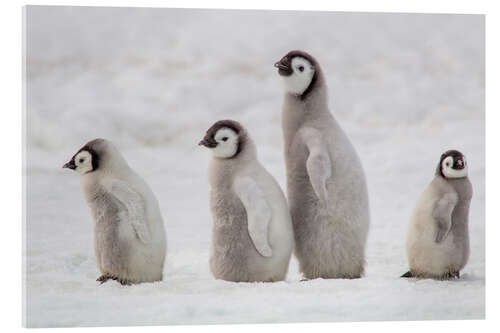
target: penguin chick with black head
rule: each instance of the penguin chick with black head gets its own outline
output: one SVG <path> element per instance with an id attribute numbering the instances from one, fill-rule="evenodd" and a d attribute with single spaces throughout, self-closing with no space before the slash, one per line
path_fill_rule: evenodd
<path id="1" fill-rule="evenodd" d="M 364 274 L 365 256 L 365 247 L 369 226 L 369 204 L 365 177 L 360 160 L 352 144 L 329 110 L 326 80 L 319 63 L 308 53 L 301 51 L 291 51 L 275 64 L 282 79 L 285 91 L 282 113 L 282 126 L 284 135 L 285 155 L 287 174 L 287 190 L 296 243 L 295 254 L 299 262 L 301 271 L 307 279 L 322 278 L 359 278 Z"/>
<path id="2" fill-rule="evenodd" d="M 464 155 L 456 150 L 450 150 L 442 154 L 433 180 L 426 188 L 422 194 L 414 210 L 407 236 L 406 246 L 410 270 L 401 277 L 410 277 L 443 279 L 460 278 L 460 272 L 467 263 L 469 256 L 469 233 L 468 229 L 469 209 L 473 191 L 468 176 L 468 166 Z"/>
<path id="3" fill-rule="evenodd" d="M 210 127 L 200 144 L 210 149 L 213 154 L 209 169 L 210 197 L 210 204 L 213 221 L 210 266 L 211 271 L 216 279 L 238 282 L 270 282 L 284 280 L 286 276 L 290 259 L 294 244 L 292 222 L 284 194 L 276 181 L 263 167 L 258 160 L 255 144 L 241 124 L 232 120 L 223 120 L 217 122 Z"/>
<path id="4" fill-rule="evenodd" d="M 164 226 L 158 203 L 152 191 L 142 178 L 131 169 L 120 153 L 111 142 L 104 139 L 95 139 L 84 145 L 63 167 L 74 170 L 81 175 L 82 188 L 94 220 L 94 249 L 98 268 L 102 274 L 97 280 L 102 284 L 110 279 L 115 280 L 124 285 L 162 280 L 164 261 L 166 253 L 166 240 Z"/>

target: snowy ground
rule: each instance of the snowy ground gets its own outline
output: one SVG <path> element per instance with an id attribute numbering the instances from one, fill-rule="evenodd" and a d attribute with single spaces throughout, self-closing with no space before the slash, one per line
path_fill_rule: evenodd
<path id="1" fill-rule="evenodd" d="M 485 318 L 484 112 L 484 22 L 482 16 L 229 11 L 191 11 L 183 10 L 58 8 L 30 7 L 27 13 L 27 199 L 25 313 L 26 324 L 33 327 L 62 326 L 141 325 L 386 320 L 469 319 Z M 257 142 L 260 160 L 284 187 L 285 178 L 280 121 L 281 89 L 279 78 L 272 64 L 291 49 L 305 49 L 317 57 L 327 74 L 331 109 L 357 148 L 366 170 L 370 195 L 372 220 L 368 243 L 366 277 L 356 280 L 317 280 L 301 283 L 296 260 L 292 259 L 287 281 L 270 284 L 231 283 L 212 279 L 208 266 L 211 221 L 208 205 L 208 152 L 196 145 L 213 121 L 229 117 L 243 122 Z M 93 253 L 90 215 L 79 186 L 79 176 L 61 167 L 82 144 L 96 136 L 113 140 L 133 167 L 146 179 L 158 197 L 167 228 L 168 250 L 164 282 L 126 287 L 111 282 L 100 286 Z M 453 147 L 467 154 L 474 193 L 470 214 L 471 256 L 460 280 L 446 282 L 398 279 L 407 268 L 404 244 L 410 214 L 419 195 L 432 177 L 441 152 Z"/>

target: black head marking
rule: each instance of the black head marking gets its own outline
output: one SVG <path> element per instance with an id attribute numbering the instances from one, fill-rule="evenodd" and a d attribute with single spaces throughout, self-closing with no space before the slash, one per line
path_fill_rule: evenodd
<path id="1" fill-rule="evenodd" d="M 275 67 L 277 67 L 280 75 L 285 76 L 289 76 L 293 74 L 293 69 L 291 65 L 293 58 L 300 57 L 304 58 L 310 62 L 313 67 L 314 71 L 313 77 L 308 87 L 299 97 L 302 100 L 304 100 L 314 88 L 317 82 L 318 71 L 319 69 L 319 65 L 315 58 L 306 52 L 299 50 L 292 50 L 285 55 L 281 60 L 275 63 Z"/>
<path id="2" fill-rule="evenodd" d="M 222 128 L 228 128 L 234 131 L 238 136 L 238 147 L 236 152 L 233 157 L 237 156 L 243 148 L 245 141 L 244 129 L 239 122 L 232 120 L 220 120 L 213 124 L 207 131 L 202 141 L 200 141 L 199 145 L 203 145 L 209 148 L 215 148 L 218 144 L 215 139 L 216 133 Z"/>
<path id="3" fill-rule="evenodd" d="M 442 177 L 446 177 L 445 176 L 442 171 L 442 164 L 444 160 L 445 159 L 450 156 L 452 157 L 454 162 L 453 163 L 452 168 L 458 170 L 465 168 L 466 164 L 466 162 L 464 156 L 460 151 L 454 150 L 449 150 L 447 151 L 441 155 L 439 163 L 437 169 L 437 173 L 439 173 Z"/>

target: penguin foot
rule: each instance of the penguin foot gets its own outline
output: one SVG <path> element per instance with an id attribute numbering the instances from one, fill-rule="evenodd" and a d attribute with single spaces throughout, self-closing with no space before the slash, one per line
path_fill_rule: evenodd
<path id="1" fill-rule="evenodd" d="M 133 284 L 128 280 L 123 278 L 121 278 L 114 276 L 106 275 L 102 275 L 95 281 L 100 282 L 101 285 L 109 280 L 113 280 L 118 282 L 122 285 L 129 285 Z"/>
<path id="2" fill-rule="evenodd" d="M 445 274 L 442 278 L 444 280 L 456 279 L 460 279 L 460 273 L 459 271 L 455 271 L 453 272 L 449 272 Z"/>
<path id="3" fill-rule="evenodd" d="M 106 282 L 110 279 L 111 279 L 111 277 L 106 275 L 102 275 L 97 279 L 96 280 L 98 283 L 99 281 L 101 285 L 102 284 Z"/>
<path id="4" fill-rule="evenodd" d="M 124 286 L 128 286 L 132 284 L 131 282 L 126 279 L 119 278 L 117 277 L 113 277 L 112 279 L 118 282 L 122 285 Z"/>
<path id="5" fill-rule="evenodd" d="M 407 272 L 402 275 L 401 274 L 401 278 L 411 278 L 416 277 L 410 272 L 412 271 L 409 271 Z"/>

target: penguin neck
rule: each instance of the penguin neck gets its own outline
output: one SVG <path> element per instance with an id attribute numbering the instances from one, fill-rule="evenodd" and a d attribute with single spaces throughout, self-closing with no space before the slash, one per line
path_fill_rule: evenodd
<path id="1" fill-rule="evenodd" d="M 316 74 L 317 76 L 314 83 L 314 87 L 303 97 L 295 95 L 289 93 L 285 93 L 282 114 L 282 125 L 285 136 L 285 140 L 289 137 L 291 138 L 296 131 L 305 124 L 325 121 L 327 118 L 332 117 L 328 109 L 328 99 L 327 86 L 321 71 L 319 70 Z"/>
<path id="2" fill-rule="evenodd" d="M 109 158 L 104 159 L 101 166 L 98 168 L 104 173 L 115 174 L 119 175 L 120 174 L 126 174 L 130 171 L 130 167 L 120 152 L 116 149 L 112 149 L 109 153 Z"/>
<path id="3" fill-rule="evenodd" d="M 212 157 L 209 170 L 209 175 L 212 186 L 220 186 L 223 182 L 230 186 L 236 174 L 241 170 L 253 164 L 257 159 L 257 153 L 255 145 L 251 139 L 246 138 L 245 145 L 234 158 L 224 158 Z"/>
<path id="4" fill-rule="evenodd" d="M 463 177 L 461 178 L 451 178 L 447 179 L 448 183 L 452 186 L 458 195 L 460 201 L 468 201 L 471 199 L 472 195 L 472 185 L 468 178 L 469 177 Z"/>
<path id="5" fill-rule="evenodd" d="M 441 173 L 440 168 L 440 164 L 436 169 L 436 176 L 442 179 L 450 185 L 454 189 L 458 196 L 460 201 L 467 201 L 471 199 L 472 195 L 472 185 L 468 177 L 468 176 L 460 178 L 445 178 Z"/>
<path id="6" fill-rule="evenodd" d="M 106 177 L 111 177 L 119 179 L 125 179 L 130 174 L 131 170 L 128 164 L 119 151 L 111 147 L 102 157 L 99 161 L 99 165 L 97 169 L 82 175 L 82 180 L 86 183 L 92 183 Z"/>

